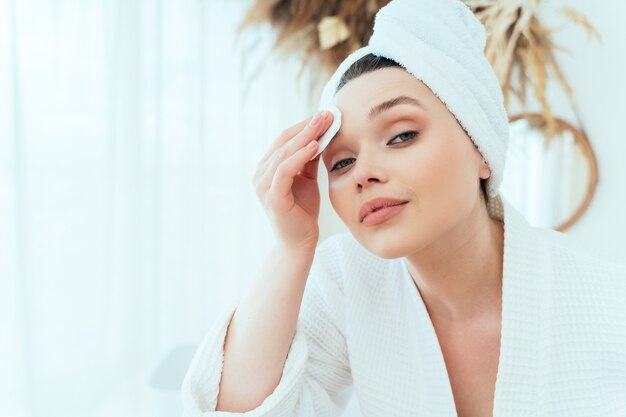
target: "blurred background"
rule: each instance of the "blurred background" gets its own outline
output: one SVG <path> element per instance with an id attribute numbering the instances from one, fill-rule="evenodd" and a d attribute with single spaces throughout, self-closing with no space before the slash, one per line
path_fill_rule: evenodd
<path id="1" fill-rule="evenodd" d="M 268 22 L 236 34 L 238 25 L 253 2 L 216 0 L 80 0 L 0 0 L 0 415 L 8 417 L 157 416 L 180 415 L 179 387 L 192 355 L 217 314 L 231 299 L 238 298 L 261 264 L 275 238 L 251 183 L 257 162 L 282 130 L 314 113 L 325 76 L 314 64 L 303 66 L 303 55 L 275 53 L 276 29 Z M 584 14 L 603 38 L 598 42 L 572 23 L 553 34 L 553 39 L 572 52 L 557 54 L 560 67 L 575 93 L 575 106 L 552 76 L 545 89 L 554 114 L 575 128 L 568 139 L 583 138 L 582 169 L 575 168 L 565 135 L 558 153 L 531 158 L 529 151 L 508 165 L 505 195 L 540 226 L 550 196 L 564 202 L 555 218 L 553 209 L 544 226 L 561 230 L 607 259 L 626 264 L 626 134 L 624 129 L 626 56 L 624 52 L 626 3 L 614 1 L 553 0 L 538 12 L 546 25 L 560 26 L 564 21 L 557 8 L 567 4 Z M 320 187 L 322 195 L 321 240 L 346 229 L 328 203 L 325 171 L 320 163 Z M 510 115 L 542 112 L 541 102 L 531 99 L 525 104 L 511 102 Z M 556 195 L 577 177 L 578 191 L 563 199 Z M 537 166 L 537 160 L 561 163 L 559 170 Z M 344 415 L 360 416 L 355 398 Z M 537 133 L 529 123 L 518 135 L 525 138 Z M 530 171 L 536 178 L 523 187 L 515 176 L 527 178 Z M 561 175 L 566 154 L 569 174 Z M 535 188 L 551 183 L 550 188 L 535 193 Z"/>

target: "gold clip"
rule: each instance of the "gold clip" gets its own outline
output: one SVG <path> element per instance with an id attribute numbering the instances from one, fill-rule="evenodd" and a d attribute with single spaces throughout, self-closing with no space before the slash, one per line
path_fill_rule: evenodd
<path id="1" fill-rule="evenodd" d="M 322 50 L 328 49 L 345 40 L 350 36 L 350 32 L 345 22 L 339 16 L 326 16 L 318 23 L 317 27 L 320 46 Z"/>

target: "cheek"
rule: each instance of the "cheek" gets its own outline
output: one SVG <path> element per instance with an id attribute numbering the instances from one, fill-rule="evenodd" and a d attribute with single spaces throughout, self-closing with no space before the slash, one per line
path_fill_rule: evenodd
<path id="1" fill-rule="evenodd" d="M 345 214 L 344 214 L 345 210 L 346 200 L 345 202 L 347 191 L 342 189 L 341 182 L 336 180 L 329 180 L 328 187 L 329 199 L 334 210 L 343 221 Z"/>
<path id="2" fill-rule="evenodd" d="M 439 213 L 445 216 L 459 208 L 459 204 L 464 206 L 470 197 L 471 187 L 471 173 L 467 164 L 472 162 L 470 155 L 464 155 L 465 150 L 463 146 L 456 146 L 455 141 L 464 139 L 455 136 L 446 138 L 443 132 L 428 138 L 433 140 L 429 142 L 427 146 L 415 147 L 415 153 L 411 152 L 410 158 L 402 159 L 402 165 L 396 167 L 402 171 L 412 173 L 409 178 L 404 177 L 414 190 L 418 198 L 420 209 L 429 215 L 435 215 Z"/>
<path id="3" fill-rule="evenodd" d="M 421 146 L 417 146 L 399 153 L 395 156 L 392 164 L 394 171 L 402 181 L 406 181 L 407 184 L 411 184 L 415 192 L 420 193 L 427 189 L 436 189 L 440 188 L 443 175 L 446 167 L 441 164 L 447 164 L 446 160 L 447 156 L 444 150 L 433 142 Z"/>
<path id="4" fill-rule="evenodd" d="M 472 159 L 472 149 L 464 145 L 467 138 L 457 136 L 449 138 L 446 147 L 442 147 L 437 157 L 438 165 L 436 170 L 440 175 L 436 182 L 440 188 L 440 192 L 448 195 L 450 199 L 458 203 L 465 201 L 470 198 L 473 192 L 472 188 L 476 179 L 473 172 Z"/>

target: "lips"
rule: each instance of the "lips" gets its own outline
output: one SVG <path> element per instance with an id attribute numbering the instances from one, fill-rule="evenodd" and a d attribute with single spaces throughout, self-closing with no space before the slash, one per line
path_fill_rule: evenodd
<path id="1" fill-rule="evenodd" d="M 368 201 L 362 205 L 359 214 L 359 218 L 360 222 L 363 222 L 364 218 L 370 214 L 382 208 L 400 205 L 405 203 L 408 201 L 392 198 L 384 197 L 380 197 Z"/>

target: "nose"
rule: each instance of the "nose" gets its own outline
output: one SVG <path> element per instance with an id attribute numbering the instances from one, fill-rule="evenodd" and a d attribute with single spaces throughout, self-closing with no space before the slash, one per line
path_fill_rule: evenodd
<path id="1" fill-rule="evenodd" d="M 375 183 L 386 182 L 386 177 L 381 166 L 376 163 L 376 159 L 374 155 L 369 156 L 362 152 L 361 152 L 355 162 L 351 172 L 358 190 L 369 187 Z"/>

